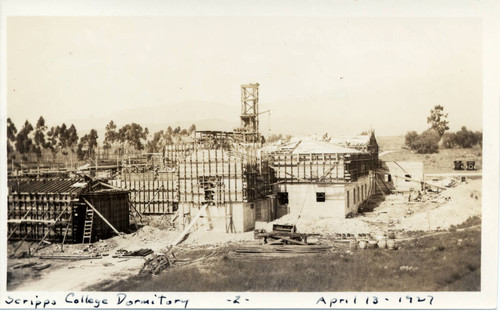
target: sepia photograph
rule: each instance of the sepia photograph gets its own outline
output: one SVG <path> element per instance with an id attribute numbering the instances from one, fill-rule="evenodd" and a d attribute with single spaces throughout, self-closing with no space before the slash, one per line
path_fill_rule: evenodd
<path id="1" fill-rule="evenodd" d="M 179 9 L 171 4 L 136 6 L 140 13 L 131 13 L 131 6 L 108 8 L 103 4 L 101 13 L 79 1 L 70 9 L 55 1 L 37 15 L 32 6 L 25 14 L 3 15 L 2 68 L 2 145 L 2 219 L 3 305 L 12 308 L 108 308 L 108 297 L 114 307 L 189 308 L 190 297 L 207 297 L 208 292 L 237 293 L 217 304 L 221 308 L 261 308 L 266 303 L 252 305 L 259 293 L 271 294 L 278 307 L 294 307 L 279 293 L 323 293 L 312 297 L 311 308 L 430 308 L 444 295 L 437 306 L 444 306 L 459 295 L 488 295 L 487 301 L 497 302 L 498 210 L 498 115 L 498 102 L 485 104 L 489 82 L 487 64 L 490 47 L 485 42 L 485 20 L 478 14 L 367 15 L 342 13 L 296 14 L 294 6 L 283 6 L 285 14 L 244 11 L 251 3 L 222 15 L 218 10 Z M 21 293 L 62 293 L 60 298 L 43 298 Z M 333 293 L 369 293 L 361 295 L 337 298 Z M 334 6 L 310 1 L 309 9 Z M 469 300 L 467 306 L 482 306 L 481 302 Z M 345 1 L 347 9 L 357 3 Z"/>

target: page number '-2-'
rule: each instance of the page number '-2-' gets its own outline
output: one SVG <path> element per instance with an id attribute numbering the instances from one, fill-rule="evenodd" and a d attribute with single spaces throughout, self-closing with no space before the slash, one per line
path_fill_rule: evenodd
<path id="1" fill-rule="evenodd" d="M 247 301 L 249 301 L 249 299 L 245 298 L 244 299 L 240 296 L 236 296 L 235 299 L 227 299 L 228 302 L 232 302 L 234 304 L 240 304 L 240 302 Z"/>

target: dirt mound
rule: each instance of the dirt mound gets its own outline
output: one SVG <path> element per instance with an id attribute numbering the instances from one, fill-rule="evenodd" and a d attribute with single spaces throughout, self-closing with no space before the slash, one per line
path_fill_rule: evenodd
<path id="1" fill-rule="evenodd" d="M 386 196 L 384 201 L 371 212 L 356 216 L 352 219 L 320 217 L 313 217 L 305 215 L 300 216 L 288 214 L 269 224 L 259 224 L 258 229 L 272 230 L 272 224 L 295 224 L 299 233 L 317 233 L 325 235 L 339 233 L 350 233 L 354 234 L 387 232 L 389 230 L 422 231 L 442 229 L 446 230 L 462 223 L 472 216 L 481 216 L 481 180 L 471 180 L 467 183 L 463 183 L 432 196 L 428 196 L 428 200 L 424 202 L 408 202 L 408 195 L 395 194 Z"/>
<path id="2" fill-rule="evenodd" d="M 254 240 L 253 232 L 237 233 L 230 233 L 207 231 L 195 231 L 190 233 L 188 237 L 180 244 L 181 248 L 184 245 L 194 246 L 209 245 L 218 245 L 225 244 L 231 242 L 238 242 L 245 241 Z"/>
<path id="3" fill-rule="evenodd" d="M 124 249 L 129 251 L 134 250 L 143 246 L 146 246 L 154 251 L 158 251 L 162 249 L 167 247 L 171 242 L 173 242 L 179 233 L 172 231 L 162 230 L 158 228 L 150 226 L 144 226 L 137 231 L 122 238 L 122 237 L 117 236 L 107 240 L 99 242 L 95 244 L 104 243 L 106 244 L 111 243 L 116 245 L 115 248 L 120 249 Z"/>
<path id="4" fill-rule="evenodd" d="M 462 223 L 472 216 L 481 216 L 481 202 L 482 198 L 481 191 L 482 180 L 473 180 L 466 183 L 460 184 L 456 187 L 442 192 L 442 197 L 450 197 L 449 201 L 433 209 L 411 215 L 401 220 L 401 221 L 396 227 L 410 231 L 425 230 L 448 229 L 452 226 L 458 225 Z"/>

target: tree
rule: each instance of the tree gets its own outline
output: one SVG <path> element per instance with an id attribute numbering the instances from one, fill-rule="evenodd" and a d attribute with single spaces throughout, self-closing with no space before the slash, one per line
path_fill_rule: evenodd
<path id="1" fill-rule="evenodd" d="M 421 134 L 416 139 L 413 144 L 413 148 L 412 149 L 421 154 L 433 153 L 437 153 L 439 148 L 439 142 L 440 138 L 439 134 L 436 130 L 432 129 L 428 129 Z"/>
<path id="2" fill-rule="evenodd" d="M 17 129 L 16 128 L 14 124 L 10 118 L 8 118 L 7 121 L 7 151 L 9 159 L 11 159 L 15 158 L 13 145 L 15 144 L 16 140 Z"/>
<path id="3" fill-rule="evenodd" d="M 471 148 L 476 145 L 482 146 L 482 132 L 479 131 L 475 132 L 468 130 L 464 125 L 459 132 L 451 133 L 445 133 L 442 139 L 442 146 L 445 148 L 457 148 L 455 147 L 464 148 Z"/>
<path id="4" fill-rule="evenodd" d="M 474 132 L 470 131 L 464 126 L 462 126 L 461 130 L 456 132 L 455 137 L 455 141 L 457 145 L 463 148 L 470 148 L 477 144 L 477 138 Z"/>
<path id="5" fill-rule="evenodd" d="M 405 145 L 411 149 L 414 150 L 415 148 L 415 143 L 417 140 L 419 136 L 417 132 L 415 131 L 410 131 L 406 133 L 405 138 Z"/>
<path id="6" fill-rule="evenodd" d="M 445 133 L 442 138 L 441 144 L 443 145 L 441 146 L 448 149 L 456 147 L 456 142 L 455 133 Z"/>
<path id="7" fill-rule="evenodd" d="M 431 129 L 434 129 L 438 134 L 440 138 L 444 135 L 445 131 L 449 130 L 448 123 L 449 123 L 446 119 L 448 116 L 448 114 L 444 114 L 444 110 L 443 106 L 439 105 L 437 105 L 430 111 L 430 115 L 427 119 L 427 123 L 431 125 Z"/>
<path id="8" fill-rule="evenodd" d="M 23 127 L 18 133 L 16 137 L 16 141 L 15 145 L 16 149 L 22 156 L 24 160 L 27 160 L 27 154 L 32 150 L 33 142 L 30 136 L 30 134 L 33 130 L 33 126 L 31 124 L 28 120 L 26 120 Z"/>
<path id="9" fill-rule="evenodd" d="M 131 123 L 126 125 L 119 129 L 118 134 L 118 138 L 121 143 L 125 145 L 126 144 L 133 147 L 136 150 L 140 150 L 144 149 L 144 145 L 142 140 L 146 140 L 149 132 L 147 128 L 143 128 L 139 124 L 135 123 Z"/>
<path id="10" fill-rule="evenodd" d="M 67 132 L 67 140 L 66 142 L 68 147 L 70 148 L 71 152 L 75 152 L 75 149 L 74 149 L 77 145 L 79 136 L 78 135 L 76 128 L 73 123 L 71 125 Z"/>
<path id="11" fill-rule="evenodd" d="M 78 144 L 77 151 L 77 155 L 79 160 L 83 160 L 94 157 L 95 156 L 95 152 L 98 146 L 97 139 L 98 139 L 98 135 L 96 130 L 95 129 L 91 129 L 91 131 L 87 134 L 80 138 L 80 143 Z"/>
<path id="12" fill-rule="evenodd" d="M 147 147 L 146 145 L 147 152 L 149 152 L 153 153 L 159 152 L 164 148 L 166 144 L 166 140 L 165 139 L 166 134 L 162 129 L 161 131 L 155 132 L 152 140 L 147 142 Z"/>
<path id="13" fill-rule="evenodd" d="M 96 130 L 95 129 L 91 129 L 88 139 L 88 147 L 92 156 L 95 154 L 95 150 L 97 149 L 98 145 L 97 138 L 98 140 L 98 135 Z"/>
<path id="14" fill-rule="evenodd" d="M 105 137 L 104 142 L 104 148 L 106 149 L 110 149 L 113 144 L 119 140 L 118 133 L 116 130 L 117 127 L 115 123 L 111 120 L 106 127 Z"/>
<path id="15" fill-rule="evenodd" d="M 35 153 L 39 162 L 41 158 L 43 150 L 46 149 L 47 145 L 45 139 L 45 133 L 47 129 L 44 118 L 41 115 L 39 119 L 37 122 L 35 130 L 34 139 L 34 143 L 32 147 L 32 148 Z"/>
<path id="16" fill-rule="evenodd" d="M 59 126 L 55 127 L 51 127 L 51 128 L 47 133 L 47 139 L 46 144 L 47 148 L 51 151 L 53 157 L 53 161 L 55 161 L 55 158 L 59 150 L 58 142 L 58 138 Z"/>
<path id="17" fill-rule="evenodd" d="M 60 151 L 61 149 L 62 154 L 66 155 L 68 154 L 67 150 L 69 137 L 68 129 L 64 122 L 61 126 L 56 128 L 56 130 L 58 137 L 58 144 Z"/>
<path id="18" fill-rule="evenodd" d="M 482 131 L 477 131 L 473 134 L 475 135 L 477 144 L 481 147 L 482 147 L 483 139 L 483 135 Z"/>
<path id="19" fill-rule="evenodd" d="M 196 126 L 197 125 L 193 124 L 189 127 L 188 131 L 190 135 L 191 134 L 196 131 Z"/>

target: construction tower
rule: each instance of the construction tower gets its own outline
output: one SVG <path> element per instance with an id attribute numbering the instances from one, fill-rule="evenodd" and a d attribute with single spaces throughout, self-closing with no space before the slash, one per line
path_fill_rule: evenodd
<path id="1" fill-rule="evenodd" d="M 241 134 L 242 134 L 244 142 L 249 142 L 254 143 L 259 142 L 259 105 L 258 107 L 259 95 L 258 91 L 259 84 L 257 83 L 254 84 L 250 83 L 241 85 L 241 113 L 240 117 L 241 121 L 241 127 L 235 130 Z"/>

